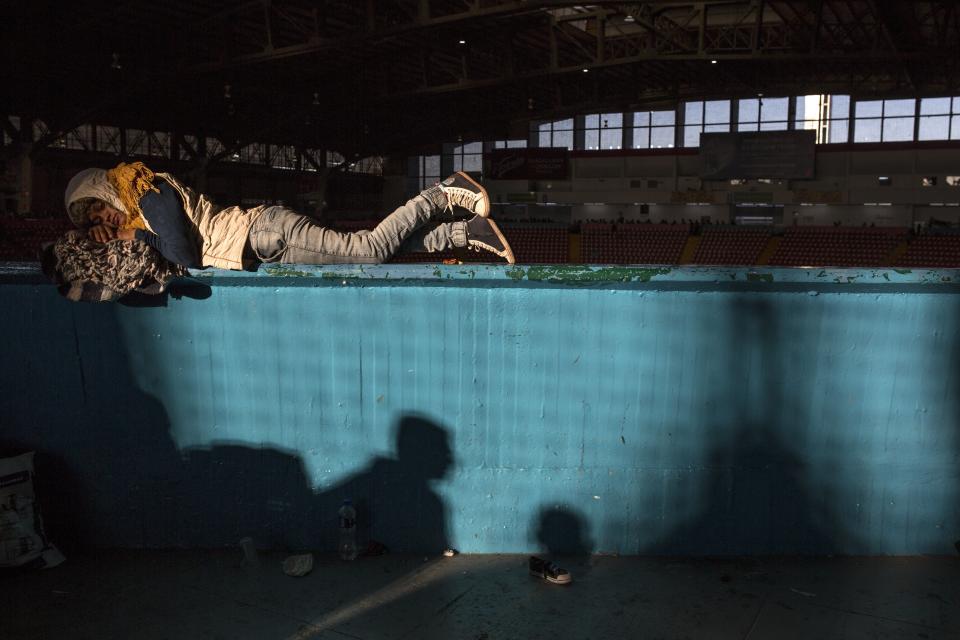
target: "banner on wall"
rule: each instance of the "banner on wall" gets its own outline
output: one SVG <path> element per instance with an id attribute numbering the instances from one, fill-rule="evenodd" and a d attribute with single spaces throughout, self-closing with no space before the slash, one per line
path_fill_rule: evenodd
<path id="1" fill-rule="evenodd" d="M 814 179 L 815 148 L 816 134 L 814 130 L 796 131 L 775 131 L 720 133 L 703 133 L 700 137 L 699 155 L 701 162 L 700 177 L 704 179 L 751 179 L 768 178 L 791 179 Z"/>
<path id="2" fill-rule="evenodd" d="M 484 173 L 486 178 L 498 180 L 563 180 L 569 178 L 569 151 L 564 148 L 518 148 L 514 149 L 495 149 L 487 153 L 488 170 Z"/>

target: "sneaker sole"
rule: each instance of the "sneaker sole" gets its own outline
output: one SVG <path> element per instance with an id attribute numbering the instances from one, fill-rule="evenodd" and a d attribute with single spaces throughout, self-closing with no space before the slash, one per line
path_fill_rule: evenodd
<path id="1" fill-rule="evenodd" d="M 482 195 L 482 200 L 484 204 L 484 211 L 477 214 L 484 218 L 489 218 L 491 208 L 491 204 L 488 193 L 484 187 L 474 180 L 466 173 L 462 171 L 455 172 L 479 190 Z"/>
<path id="2" fill-rule="evenodd" d="M 506 255 L 504 256 L 509 264 L 515 264 L 515 256 L 506 238 L 493 219 L 488 219 L 488 223 L 491 227 L 498 238 L 504 246 Z"/>

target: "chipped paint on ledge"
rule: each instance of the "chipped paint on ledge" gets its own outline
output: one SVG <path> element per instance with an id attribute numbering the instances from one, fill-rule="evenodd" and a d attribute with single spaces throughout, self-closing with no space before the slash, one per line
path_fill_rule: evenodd
<path id="1" fill-rule="evenodd" d="M 266 275 L 273 277 L 310 277 L 311 274 L 296 268 L 295 265 L 275 264 L 268 265 L 265 265 L 262 270 Z"/>
<path id="2" fill-rule="evenodd" d="M 614 266 L 594 268 L 586 265 L 544 265 L 542 266 L 532 266 L 527 269 L 526 275 L 527 279 L 533 282 L 548 282 L 575 285 L 617 282 L 649 282 L 654 276 L 666 275 L 671 272 L 671 268 L 653 268 L 630 266 Z"/>
<path id="3" fill-rule="evenodd" d="M 728 289 L 787 290 L 899 291 L 914 290 L 953 292 L 960 290 L 956 269 L 841 268 L 821 267 L 735 267 L 713 266 L 536 264 L 516 265 L 490 264 L 391 264 L 377 265 L 304 265 L 276 264 L 264 265 L 257 271 L 191 270 L 191 278 L 213 286 L 277 286 L 282 280 L 286 286 L 463 286 L 584 287 L 717 290 Z M 0 282 L 45 282 L 37 263 L 0 263 Z"/>

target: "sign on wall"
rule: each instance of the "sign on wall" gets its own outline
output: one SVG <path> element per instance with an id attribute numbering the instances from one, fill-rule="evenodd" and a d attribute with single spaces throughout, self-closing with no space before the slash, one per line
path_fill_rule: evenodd
<path id="1" fill-rule="evenodd" d="M 569 178 L 569 151 L 564 148 L 517 148 L 513 149 L 495 149 L 487 153 L 488 170 L 484 173 L 489 179 L 504 180 L 563 180 Z"/>
<path id="2" fill-rule="evenodd" d="M 699 155 L 701 162 L 700 176 L 704 179 L 750 179 L 769 178 L 792 179 L 814 179 L 815 147 L 816 136 L 813 130 L 797 131 L 776 131 L 721 133 L 702 133 L 700 139 Z"/>

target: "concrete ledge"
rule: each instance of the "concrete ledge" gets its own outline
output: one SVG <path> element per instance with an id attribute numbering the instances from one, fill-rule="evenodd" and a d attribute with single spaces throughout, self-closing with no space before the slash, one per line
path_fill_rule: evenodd
<path id="1" fill-rule="evenodd" d="M 914 291 L 955 293 L 960 291 L 960 269 L 944 269 L 801 267 L 730 267 L 714 266 L 530 264 L 505 265 L 467 264 L 455 265 L 429 264 L 320 265 L 269 264 L 254 272 L 213 269 L 191 270 L 192 279 L 214 286 L 366 286 L 376 284 L 387 286 L 418 285 L 557 287 L 586 287 L 663 290 L 832 291 L 861 292 L 879 291 L 897 292 Z M 36 263 L 22 262 L 0 262 L 0 283 L 35 283 L 46 281 Z"/>

